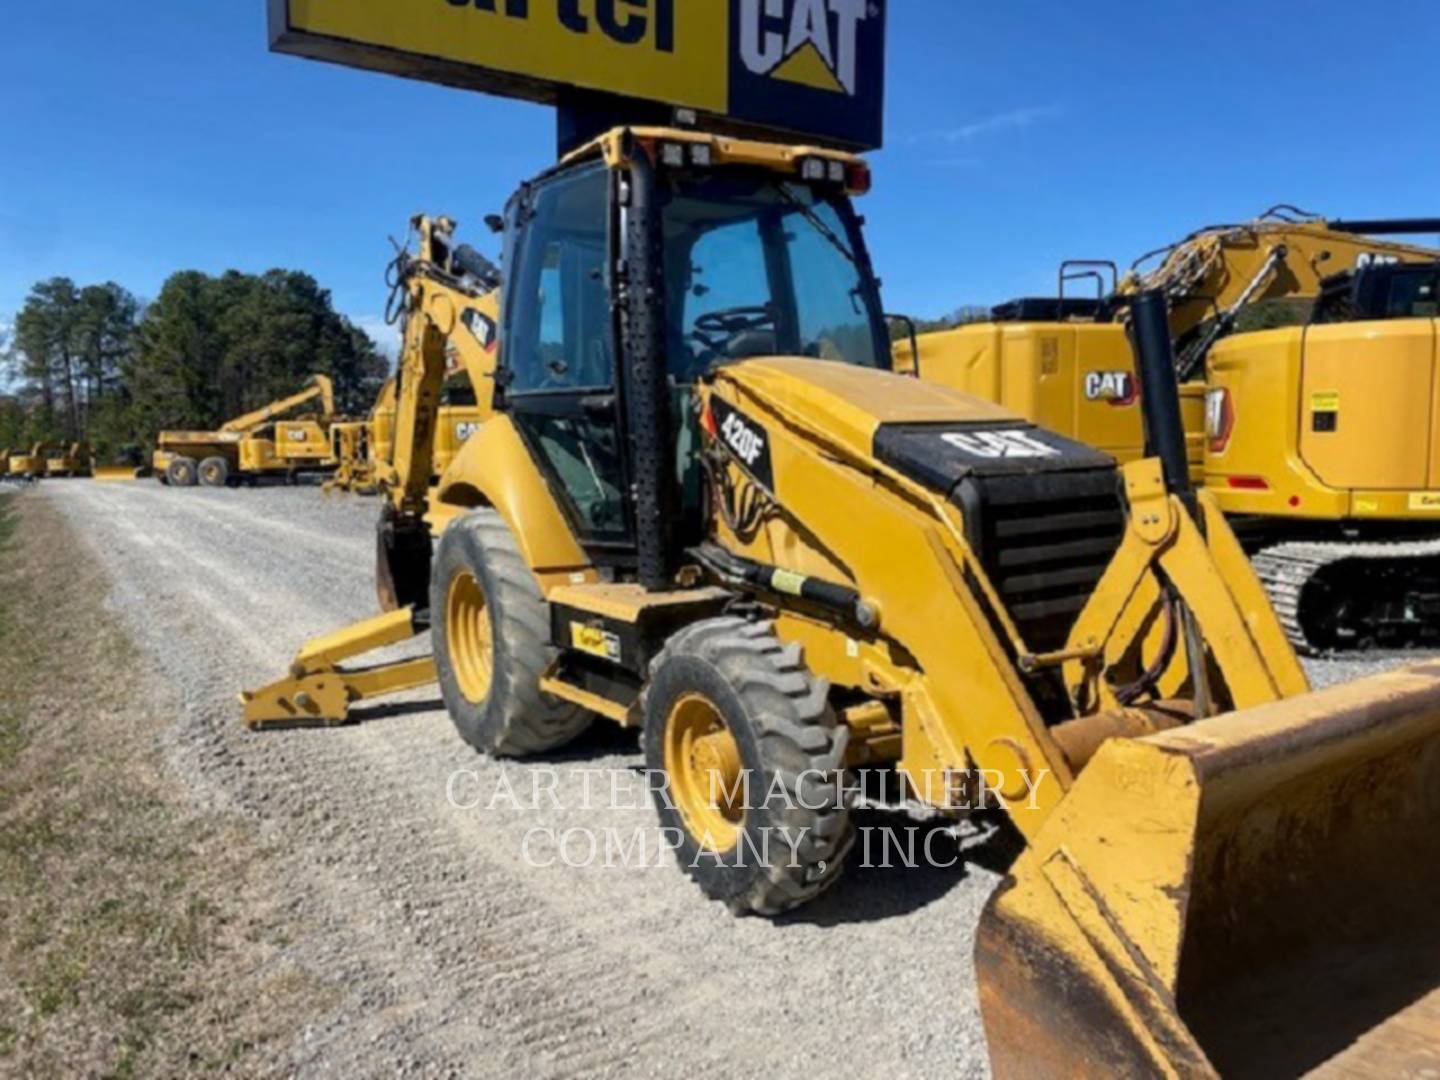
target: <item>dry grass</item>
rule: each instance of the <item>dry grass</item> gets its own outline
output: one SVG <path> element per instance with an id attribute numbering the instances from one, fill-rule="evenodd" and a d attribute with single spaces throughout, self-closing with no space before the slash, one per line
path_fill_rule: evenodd
<path id="1" fill-rule="evenodd" d="M 284 922 L 267 881 L 267 857 L 240 823 L 191 810 L 166 774 L 157 738 L 166 724 L 145 666 L 111 614 L 104 610 L 105 580 L 56 513 L 37 497 L 0 495 L 0 1074 L 142 1076 L 228 1069 L 249 1073 L 267 1066 L 327 996 L 286 960 Z"/>

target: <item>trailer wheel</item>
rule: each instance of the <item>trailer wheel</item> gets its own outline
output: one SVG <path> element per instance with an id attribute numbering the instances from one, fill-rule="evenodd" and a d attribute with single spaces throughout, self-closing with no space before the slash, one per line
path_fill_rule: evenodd
<path id="1" fill-rule="evenodd" d="M 497 756 L 523 756 L 552 750 L 572 741 L 590 725 L 591 713 L 541 692 L 539 684 L 544 673 L 559 653 L 551 644 L 549 609 L 504 520 L 492 509 L 474 510 L 450 524 L 439 542 L 431 583 L 431 633 L 440 686 L 449 714 L 462 737 L 476 749 Z"/>
<path id="2" fill-rule="evenodd" d="M 167 483 L 171 486 L 180 487 L 188 487 L 195 486 L 197 481 L 197 466 L 194 459 L 184 456 L 175 456 L 168 464 L 166 470 Z"/>
<path id="3" fill-rule="evenodd" d="M 778 914 L 811 901 L 839 878 L 855 835 L 841 783 L 848 734 L 828 705 L 828 684 L 806 669 L 799 645 L 782 646 L 771 625 L 727 617 L 699 622 L 676 634 L 653 663 L 645 698 L 644 747 L 662 828 L 679 839 L 677 859 L 708 897 L 723 901 L 736 913 Z"/>
<path id="4" fill-rule="evenodd" d="M 230 474 L 229 465 L 225 457 L 213 456 L 202 461 L 199 467 L 199 480 L 202 485 L 209 487 L 224 487 L 228 485 Z"/>

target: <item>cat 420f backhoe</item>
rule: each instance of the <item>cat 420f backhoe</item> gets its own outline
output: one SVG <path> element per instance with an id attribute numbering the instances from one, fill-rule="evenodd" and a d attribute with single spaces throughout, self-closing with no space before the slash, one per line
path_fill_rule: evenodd
<path id="1" fill-rule="evenodd" d="M 378 582 L 391 611 L 303 646 L 287 678 L 241 696 L 250 726 L 342 721 L 356 701 L 436 678 L 459 734 L 496 756 L 546 752 L 574 739 L 597 716 L 640 728 L 663 825 L 683 837 L 678 858 L 704 892 L 738 912 L 777 913 L 809 901 L 839 878 L 854 834 L 845 770 L 892 764 L 915 800 L 949 811 L 1004 804 L 1028 845 L 979 929 L 978 970 L 992 1057 L 999 1075 L 1207 1075 L 1248 1066 L 1291 1072 L 1330 1058 L 1361 1036 L 1398 1069 L 1412 1047 L 1390 1031 L 1436 1021 L 1435 896 L 1440 862 L 1440 668 L 1421 667 L 1313 695 L 1264 593 L 1210 494 L 1189 488 L 1163 297 L 1151 292 L 1133 301 L 1155 457 L 1125 464 L 963 393 L 892 372 L 882 303 L 850 196 L 869 188 L 868 166 L 842 153 L 659 128 L 617 128 L 521 188 L 506 210 L 503 305 L 492 265 L 453 242 L 450 221 L 418 218 L 419 254 L 405 262 L 406 315 L 393 464 L 386 470 Z M 432 489 L 430 455 L 448 344 L 461 349 L 486 417 Z M 434 656 L 356 670 L 343 661 L 429 630 Z"/>

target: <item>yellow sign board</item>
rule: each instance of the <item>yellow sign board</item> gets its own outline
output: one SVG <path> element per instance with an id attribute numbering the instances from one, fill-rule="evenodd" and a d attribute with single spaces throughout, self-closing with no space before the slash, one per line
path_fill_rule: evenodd
<path id="1" fill-rule="evenodd" d="M 721 117 L 742 129 L 783 132 L 859 148 L 879 147 L 882 135 L 885 11 L 888 0 L 269 0 L 271 46 L 274 50 L 486 92 L 560 105 L 571 92 L 604 94 Z"/>

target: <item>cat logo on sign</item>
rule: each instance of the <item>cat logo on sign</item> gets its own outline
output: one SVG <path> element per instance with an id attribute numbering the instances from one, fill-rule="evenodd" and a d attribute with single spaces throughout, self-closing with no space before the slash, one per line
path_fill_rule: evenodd
<path id="1" fill-rule="evenodd" d="M 740 3 L 740 53 L 749 72 L 837 94 L 854 96 L 858 88 L 858 38 L 861 25 L 869 15 L 868 0 L 744 0 Z"/>

